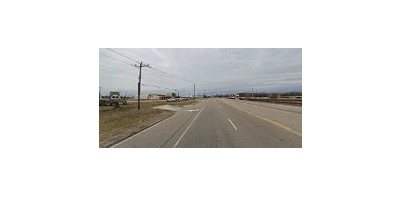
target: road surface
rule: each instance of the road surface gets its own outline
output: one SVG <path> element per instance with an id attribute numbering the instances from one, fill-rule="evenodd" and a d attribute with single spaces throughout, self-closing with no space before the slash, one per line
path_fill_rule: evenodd
<path id="1" fill-rule="evenodd" d="M 176 113 L 175 115 L 113 146 L 114 148 L 147 147 L 186 148 L 201 148 L 205 147 L 216 148 L 231 148 L 235 147 L 240 148 L 256 147 L 287 148 L 302 148 L 302 107 L 288 106 L 258 102 L 248 101 L 244 101 L 233 99 L 211 98 L 213 99 L 205 99 L 196 104 Z"/>

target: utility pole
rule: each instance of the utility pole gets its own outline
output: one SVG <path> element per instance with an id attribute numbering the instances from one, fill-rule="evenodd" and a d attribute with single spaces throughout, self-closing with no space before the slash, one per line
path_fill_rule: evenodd
<path id="1" fill-rule="evenodd" d="M 195 89 L 195 82 L 194 85 L 194 100 L 196 98 Z"/>
<path id="2" fill-rule="evenodd" d="M 99 99 L 101 99 L 101 91 L 102 87 L 100 85 L 99 90 Z"/>
<path id="3" fill-rule="evenodd" d="M 139 70 L 139 75 L 138 90 L 138 110 L 140 110 L 140 99 L 141 83 L 141 71 L 142 67 L 149 67 L 149 65 L 145 65 L 141 62 L 140 61 Z"/>

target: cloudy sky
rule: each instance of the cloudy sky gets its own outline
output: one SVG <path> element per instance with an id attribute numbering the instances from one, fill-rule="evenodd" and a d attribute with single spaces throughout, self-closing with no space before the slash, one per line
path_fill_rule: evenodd
<path id="1" fill-rule="evenodd" d="M 212 49 L 169 49 L 165 48 L 159 49 L 152 49 L 148 48 L 142 49 L 124 49 L 114 48 L 112 49 L 99 49 L 99 85 L 104 95 L 113 90 L 117 90 L 121 91 L 123 95 L 136 95 L 138 79 L 139 69 L 131 65 L 138 64 L 139 60 L 151 66 L 151 68 L 142 68 L 142 91 L 145 93 L 158 93 L 179 91 L 181 95 L 189 95 L 193 94 L 193 81 L 196 85 L 196 93 L 203 94 L 231 93 L 240 92 L 277 92 L 302 91 L 302 49 L 258 49 L 236 48 L 226 49 L 222 48 Z"/>

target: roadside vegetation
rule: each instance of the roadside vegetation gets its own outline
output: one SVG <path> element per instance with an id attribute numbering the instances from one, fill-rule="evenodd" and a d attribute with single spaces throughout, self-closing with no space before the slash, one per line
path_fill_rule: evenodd
<path id="1" fill-rule="evenodd" d="M 182 106 L 195 104 L 198 100 L 186 100 L 182 101 L 175 102 L 155 101 L 147 101 L 141 102 L 141 110 L 138 110 L 137 103 L 138 102 L 130 103 L 127 105 L 121 105 L 120 107 L 108 106 L 99 106 L 99 147 L 108 147 L 113 144 L 121 140 L 138 132 L 143 129 L 169 117 L 173 115 L 175 112 L 159 109 L 153 109 L 157 106 L 164 105 Z"/>

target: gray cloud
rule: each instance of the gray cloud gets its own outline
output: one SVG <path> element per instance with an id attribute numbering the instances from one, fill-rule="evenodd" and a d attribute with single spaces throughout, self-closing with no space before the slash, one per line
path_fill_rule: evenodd
<path id="1" fill-rule="evenodd" d="M 184 94 L 190 94 L 194 85 L 185 80 L 195 81 L 197 90 L 201 93 L 231 93 L 239 91 L 250 91 L 255 88 L 258 92 L 269 92 L 302 91 L 302 49 L 248 49 L 244 48 L 234 49 L 185 49 L 181 48 L 177 49 L 150 49 L 146 48 L 144 49 L 113 49 L 116 51 L 130 57 L 135 60 L 139 60 L 148 63 L 155 68 L 179 77 L 184 79 L 178 79 L 149 68 L 143 68 L 142 73 L 142 83 L 152 85 L 179 90 Z M 107 49 L 99 49 L 100 79 L 100 85 L 105 91 L 116 90 L 120 90 L 124 93 L 128 94 L 136 94 L 137 88 L 138 69 L 127 64 L 135 64 L 132 60 L 123 57 Z M 164 89 L 147 87 L 143 87 L 144 92 L 167 92 L 170 90 Z"/>

